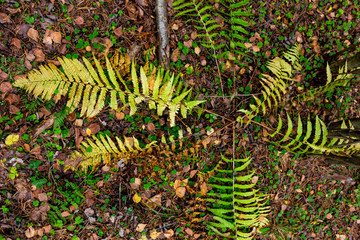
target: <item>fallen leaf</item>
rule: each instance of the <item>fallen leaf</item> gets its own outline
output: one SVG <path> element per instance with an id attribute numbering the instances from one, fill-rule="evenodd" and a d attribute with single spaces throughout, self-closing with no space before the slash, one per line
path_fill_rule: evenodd
<path id="1" fill-rule="evenodd" d="M 186 228 L 185 231 L 189 236 L 191 236 L 195 233 L 189 228 Z"/>
<path id="2" fill-rule="evenodd" d="M 180 187 L 176 189 L 176 195 L 180 198 L 184 197 L 186 192 L 186 188 L 184 187 Z"/>
<path id="3" fill-rule="evenodd" d="M 19 96 L 15 94 L 11 93 L 4 99 L 10 103 L 8 104 L 11 104 L 18 103 L 20 100 Z"/>
<path id="4" fill-rule="evenodd" d="M 50 36 L 46 37 L 44 37 L 43 42 L 45 45 L 52 45 L 52 40 Z"/>
<path id="5" fill-rule="evenodd" d="M 10 114 L 15 114 L 19 112 L 20 110 L 20 109 L 13 105 L 10 105 L 9 110 Z"/>
<path id="6" fill-rule="evenodd" d="M 16 48 L 21 49 L 21 41 L 17 38 L 13 38 L 11 42 L 11 44 L 15 46 Z"/>
<path id="7" fill-rule="evenodd" d="M 203 182 L 200 186 L 200 193 L 203 197 L 204 196 L 207 194 L 208 190 L 207 186 L 205 182 Z"/>
<path id="8" fill-rule="evenodd" d="M 152 132 L 153 131 L 155 130 L 155 126 L 154 123 L 151 122 L 147 124 L 147 129 Z"/>
<path id="9" fill-rule="evenodd" d="M 66 217 L 72 215 L 67 211 L 65 211 L 61 213 L 62 218 L 63 217 Z"/>
<path id="10" fill-rule="evenodd" d="M 45 55 L 42 50 L 37 48 L 37 49 L 34 50 L 34 54 L 36 58 L 36 61 L 40 62 L 44 62 L 45 60 Z"/>
<path id="11" fill-rule="evenodd" d="M 53 116 L 49 118 L 42 121 L 37 129 L 35 130 L 34 137 L 36 137 L 41 133 L 52 126 L 53 125 L 55 120 L 54 121 L 55 117 Z"/>
<path id="12" fill-rule="evenodd" d="M 39 155 L 41 152 L 41 146 L 37 146 L 33 148 L 30 152 L 30 154 L 37 155 Z"/>
<path id="13" fill-rule="evenodd" d="M 31 39 L 37 42 L 38 42 L 38 38 L 39 36 L 38 31 L 32 28 L 30 28 L 27 33 L 27 36 Z"/>
<path id="14" fill-rule="evenodd" d="M 169 239 L 170 238 L 174 235 L 174 231 L 171 229 L 168 230 L 168 231 L 164 233 L 164 236 Z"/>
<path id="15" fill-rule="evenodd" d="M 144 230 L 147 224 L 143 224 L 141 223 L 137 225 L 136 230 L 136 231 L 141 232 Z"/>
<path id="16" fill-rule="evenodd" d="M 5 72 L 0 69 L 0 80 L 6 80 L 7 79 L 9 74 Z"/>
<path id="17" fill-rule="evenodd" d="M 48 201 L 48 197 L 46 193 L 40 193 L 39 195 L 38 193 L 38 198 L 40 202 L 44 202 Z"/>
<path id="18" fill-rule="evenodd" d="M 99 132 L 100 130 L 100 125 L 96 123 L 93 123 L 89 125 L 86 129 L 87 136 L 88 135 L 95 134 Z"/>
<path id="19" fill-rule="evenodd" d="M 152 230 L 154 231 L 150 232 L 150 237 L 155 240 L 157 238 L 158 238 L 161 233 L 156 231 L 157 230 Z"/>
<path id="20" fill-rule="evenodd" d="M 10 19 L 8 15 L 4 13 L 0 13 L 0 23 L 3 23 L 1 24 L 6 23 L 11 23 Z"/>
<path id="21" fill-rule="evenodd" d="M 10 146 L 18 142 L 19 140 L 19 135 L 17 134 L 11 134 L 7 136 L 5 140 L 5 144 L 8 146 Z"/>
<path id="22" fill-rule="evenodd" d="M 54 43 L 59 44 L 61 43 L 61 38 L 62 40 L 61 33 L 59 32 L 52 32 L 50 35 L 50 36 Z"/>
<path id="23" fill-rule="evenodd" d="M 84 24 L 84 19 L 80 16 L 75 19 L 75 23 L 78 25 L 80 25 Z"/>
<path id="24" fill-rule="evenodd" d="M 45 232 L 46 233 L 50 233 L 50 232 L 52 228 L 52 226 L 50 225 L 46 225 L 48 226 L 44 226 L 43 228 Z"/>
<path id="25" fill-rule="evenodd" d="M 31 238 L 35 236 L 36 234 L 36 230 L 31 226 L 25 231 L 25 235 L 27 238 Z"/>
<path id="26" fill-rule="evenodd" d="M 116 112 L 115 115 L 118 120 L 120 120 L 124 119 L 125 115 L 123 112 Z"/>
<path id="27" fill-rule="evenodd" d="M 2 93 L 1 97 L 4 98 L 5 98 L 5 97 L 13 88 L 12 84 L 9 82 L 2 82 L 0 85 L 0 92 L 2 92 Z M 1 69 L 0 71 L 0 77 L 1 75 Z"/>
<path id="28" fill-rule="evenodd" d="M 199 46 L 195 47 L 194 51 L 195 53 L 195 54 L 199 55 L 199 54 L 201 51 L 200 47 Z"/>
<path id="29" fill-rule="evenodd" d="M 252 47 L 252 44 L 250 43 L 244 43 L 245 47 L 248 48 Z"/>
<path id="30" fill-rule="evenodd" d="M 136 203 L 139 203 L 141 200 L 141 198 L 136 192 L 133 197 L 133 201 Z"/>
<path id="31" fill-rule="evenodd" d="M 123 33 L 122 27 L 117 27 L 119 28 L 114 29 L 114 33 L 116 36 L 120 36 L 124 34 Z"/>
<path id="32" fill-rule="evenodd" d="M 181 49 L 177 48 L 173 51 L 172 56 L 172 60 L 173 62 L 177 62 L 178 60 L 178 58 L 180 54 L 180 50 Z"/>
<path id="33" fill-rule="evenodd" d="M 255 45 L 254 47 L 253 45 L 253 51 L 255 52 L 259 52 L 260 50 L 260 48 L 259 47 Z"/>

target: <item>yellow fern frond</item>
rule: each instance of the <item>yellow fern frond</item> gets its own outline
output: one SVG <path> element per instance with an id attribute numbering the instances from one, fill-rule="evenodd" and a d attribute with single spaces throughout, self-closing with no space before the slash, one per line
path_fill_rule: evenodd
<path id="1" fill-rule="evenodd" d="M 171 78 L 169 72 L 164 73 L 163 69 L 157 69 L 153 66 L 144 68 L 140 66 L 140 83 L 136 67 L 134 62 L 129 73 L 133 89 L 129 88 L 119 72 L 113 65 L 118 66 L 121 63 L 127 64 L 128 58 L 112 58 L 116 62 L 112 64 L 106 56 L 106 73 L 101 66 L 99 61 L 94 57 L 95 70 L 89 60 L 83 58 L 84 64 L 76 59 L 69 59 L 65 57 L 59 59 L 63 72 L 52 64 L 45 66 L 40 66 L 38 70 L 34 70 L 29 73 L 27 78 L 21 78 L 16 81 L 15 86 L 24 88 L 29 92 L 33 93 L 35 97 L 41 97 L 49 101 L 55 93 L 62 95 L 68 94 L 68 98 L 67 107 L 74 110 L 81 105 L 80 116 L 94 117 L 105 107 L 106 99 L 109 98 L 109 108 L 116 110 L 119 106 L 119 100 L 123 105 L 130 106 L 130 115 L 135 114 L 138 110 L 137 105 L 146 101 L 150 109 L 157 109 L 157 113 L 161 116 L 166 109 L 169 109 L 171 126 L 175 126 L 175 116 L 178 109 L 182 106 L 182 113 L 185 117 L 188 110 L 190 111 L 196 106 L 204 101 L 195 101 L 185 100 L 185 96 L 190 96 L 191 91 L 188 90 L 179 83 L 177 88 L 178 79 L 172 74 Z M 149 77 L 146 72 L 149 72 Z"/>

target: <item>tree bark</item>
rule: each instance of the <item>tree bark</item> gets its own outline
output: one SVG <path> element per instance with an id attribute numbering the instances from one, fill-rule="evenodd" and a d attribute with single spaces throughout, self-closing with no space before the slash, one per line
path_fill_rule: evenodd
<path id="1" fill-rule="evenodd" d="M 158 33 L 159 49 L 159 58 L 160 64 L 164 65 L 165 69 L 169 69 L 170 68 L 170 64 L 169 57 L 166 50 L 167 50 L 167 46 L 169 45 L 168 31 L 167 12 L 167 4 L 166 0 L 156 0 L 156 6 L 157 26 Z"/>

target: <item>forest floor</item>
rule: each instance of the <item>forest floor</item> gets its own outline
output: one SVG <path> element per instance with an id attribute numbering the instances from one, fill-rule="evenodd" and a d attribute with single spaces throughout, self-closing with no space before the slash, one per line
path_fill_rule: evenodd
<path id="1" fill-rule="evenodd" d="M 248 48 L 245 68 L 237 69 L 239 77 L 231 80 L 232 65 L 222 73 L 223 95 L 232 97 L 221 98 L 222 87 L 216 80 L 216 65 L 208 50 L 199 44 L 199 36 L 193 22 L 186 22 L 186 18 L 174 17 L 176 13 L 168 0 L 171 71 L 182 75 L 182 79 L 193 88 L 193 94 L 208 101 L 201 107 L 207 109 L 199 118 L 195 112 L 182 122 L 177 120 L 178 126 L 170 128 L 165 117 L 158 117 L 150 109 L 129 117 L 129 108 L 119 112 L 105 110 L 93 119 L 79 118 L 75 112 L 67 116 L 63 123 L 55 126 L 55 113 L 64 108 L 64 101 L 55 102 L 37 99 L 10 84 L 29 71 L 47 63 L 58 64 L 57 57 L 65 55 L 70 58 L 114 53 L 117 48 L 136 59 L 139 65 L 144 65 L 147 57 L 153 63 L 158 58 L 152 53 L 158 44 L 156 28 L 155 1 L 147 0 L 104 1 L 42 0 L 0 0 L 0 235 L 0 239 L 170 239 L 213 239 L 203 222 L 210 218 L 202 202 L 197 201 L 197 195 L 208 190 L 201 173 L 210 169 L 221 159 L 221 154 L 231 157 L 235 150 L 252 156 L 254 168 L 259 177 L 258 188 L 269 195 L 270 215 L 268 228 L 256 234 L 255 239 L 360 239 L 360 172 L 354 168 L 327 164 L 322 158 L 312 158 L 291 154 L 265 141 L 268 134 L 266 128 L 259 127 L 266 122 L 260 118 L 259 124 L 243 128 L 235 121 L 239 114 L 238 110 L 250 101 L 251 95 L 261 91 L 259 76 L 268 60 L 278 56 L 296 42 L 302 45 L 302 56 L 300 62 L 304 69 L 291 87 L 290 94 L 327 83 L 324 73 L 326 61 L 337 60 L 359 52 L 360 48 L 346 50 L 360 41 L 360 2 L 355 1 L 314 0 L 278 1 L 256 0 L 248 4 L 252 13 L 246 47 Z M 172 135 L 188 127 L 192 130 L 187 143 L 192 151 L 176 153 L 169 148 L 149 158 L 129 160 L 125 165 L 104 166 L 92 173 L 64 172 L 64 163 L 69 162 L 69 156 L 89 134 L 105 133 L 121 136 L 136 136 L 140 141 L 150 136 L 154 139 Z M 289 104 L 285 107 L 302 115 L 315 114 L 328 123 L 345 118 L 355 118 L 360 116 L 359 96 L 357 85 L 350 90 L 339 88 L 310 102 Z M 17 134 L 21 138 L 10 146 L 4 142 L 10 134 Z M 137 204 L 137 193 L 142 198 Z M 269 118 L 277 119 L 276 115 Z"/>

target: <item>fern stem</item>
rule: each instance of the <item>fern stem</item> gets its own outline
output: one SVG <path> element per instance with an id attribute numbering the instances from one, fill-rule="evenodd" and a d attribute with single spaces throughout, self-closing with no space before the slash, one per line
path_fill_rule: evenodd
<path id="1" fill-rule="evenodd" d="M 192 2 L 197 12 L 199 17 L 200 17 L 200 20 L 204 27 L 205 33 L 206 31 L 206 36 L 208 37 L 210 42 L 212 43 L 211 46 L 213 50 L 213 54 L 217 68 L 219 78 L 222 92 L 222 95 L 224 95 L 223 83 L 222 82 L 221 73 L 218 61 L 216 56 L 216 52 L 215 48 L 214 43 L 209 33 L 203 18 L 199 10 L 195 1 L 196 0 L 192 0 Z"/>

